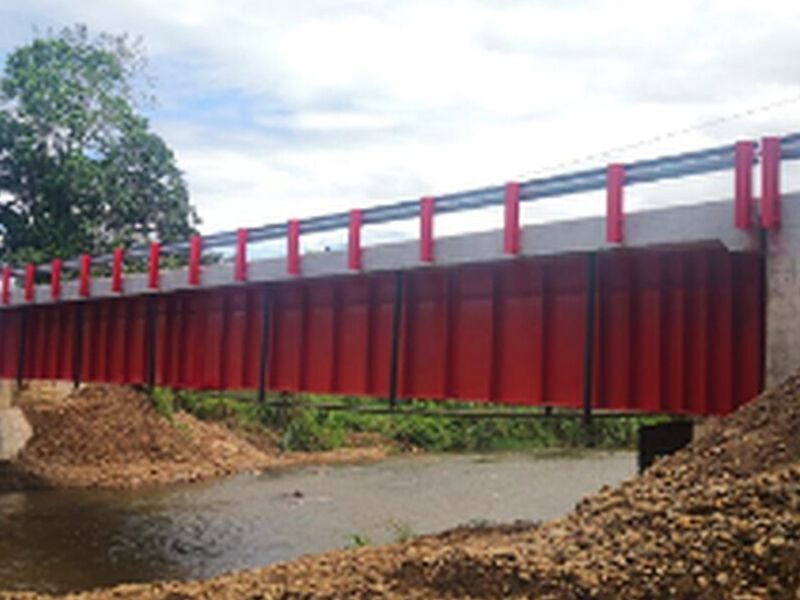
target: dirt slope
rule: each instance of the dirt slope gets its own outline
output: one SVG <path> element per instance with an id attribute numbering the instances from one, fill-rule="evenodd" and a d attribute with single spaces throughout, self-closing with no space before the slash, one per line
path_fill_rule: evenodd
<path id="1" fill-rule="evenodd" d="M 256 447 L 219 424 L 203 422 L 183 413 L 176 414 L 172 421 L 158 415 L 145 394 L 127 386 L 88 386 L 63 398 L 45 398 L 33 395 L 20 402 L 34 430 L 34 436 L 19 457 L 17 466 L 28 478 L 44 485 L 63 487 L 128 487 L 198 480 L 242 471 L 287 467 L 305 463 L 334 462 L 380 457 L 386 449 L 363 448 L 324 453 L 279 453 L 277 447 L 270 449 L 266 444 Z"/>

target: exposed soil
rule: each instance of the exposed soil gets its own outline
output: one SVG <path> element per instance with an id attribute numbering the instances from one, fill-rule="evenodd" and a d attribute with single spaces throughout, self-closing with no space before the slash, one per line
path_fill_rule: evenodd
<path id="1" fill-rule="evenodd" d="M 146 394 L 129 387 L 97 385 L 83 388 L 65 398 L 31 394 L 24 396 L 18 401 L 34 429 L 34 435 L 13 466 L 6 466 L 5 485 L 120 488 L 200 480 L 242 471 L 284 468 L 307 464 L 332 463 L 383 458 L 389 450 L 386 446 L 371 445 L 317 453 L 296 452 L 280 453 L 275 440 L 263 436 L 255 445 L 221 424 L 204 422 L 184 413 L 178 413 L 170 420 L 158 414 Z"/>
<path id="2" fill-rule="evenodd" d="M 245 599 L 431 598 L 652 599 L 669 598 L 800 599 L 800 376 L 794 376 L 779 387 L 708 428 L 702 437 L 682 452 L 660 462 L 643 475 L 583 500 L 569 516 L 542 525 L 530 524 L 482 529 L 460 529 L 399 545 L 330 552 L 256 570 L 230 574 L 207 581 L 125 586 L 69 596 L 73 598 L 163 599 L 216 598 Z M 43 598 L 35 595 L 0 594 L 2 598 Z"/>

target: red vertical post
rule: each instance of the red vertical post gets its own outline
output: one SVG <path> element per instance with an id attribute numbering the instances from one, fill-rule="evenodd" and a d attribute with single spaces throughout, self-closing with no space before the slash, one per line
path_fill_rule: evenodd
<path id="1" fill-rule="evenodd" d="M 33 302 L 35 295 L 35 265 L 32 263 L 28 263 L 26 267 L 24 294 L 24 298 L 26 302 Z"/>
<path id="2" fill-rule="evenodd" d="M 348 238 L 348 268 L 352 270 L 360 270 L 362 265 L 361 231 L 362 223 L 362 212 L 358 208 L 350 211 L 350 216 Z"/>
<path id="3" fill-rule="evenodd" d="M 153 241 L 150 245 L 149 275 L 148 286 L 150 289 L 154 290 L 158 289 L 159 285 L 160 254 L 160 243 L 157 241 Z"/>
<path id="4" fill-rule="evenodd" d="M 511 255 L 517 255 L 519 251 L 520 224 L 519 220 L 520 184 L 516 182 L 510 182 L 506 184 L 505 193 L 504 222 L 504 253 Z"/>
<path id="5" fill-rule="evenodd" d="M 300 237 L 300 221 L 296 219 L 288 220 L 287 239 L 287 272 L 291 275 L 300 275 L 300 247 L 299 243 Z"/>
<path id="6" fill-rule="evenodd" d="M 624 183 L 624 165 L 620 164 L 610 164 L 607 169 L 607 241 L 611 243 L 623 243 L 624 235 L 623 189 Z"/>
<path id="7" fill-rule="evenodd" d="M 200 272 L 202 249 L 202 237 L 198 234 L 191 235 L 190 244 L 189 263 L 188 280 L 190 285 L 200 285 Z"/>
<path id="8" fill-rule="evenodd" d="M 248 230 L 245 228 L 240 228 L 237 232 L 237 240 L 235 262 L 235 270 L 234 277 L 236 281 L 243 282 L 247 281 L 247 248 Z"/>
<path id="9" fill-rule="evenodd" d="M 91 260 L 91 256 L 87 253 L 81 254 L 80 263 L 80 270 L 79 293 L 80 297 L 88 297 L 90 293 Z"/>
<path id="10" fill-rule="evenodd" d="M 755 153 L 755 144 L 751 141 L 738 141 L 735 146 L 735 228 L 748 231 L 752 224 L 751 214 L 753 198 L 752 171 Z"/>
<path id="11" fill-rule="evenodd" d="M 10 295 L 11 273 L 11 266 L 4 266 L 2 273 L 2 304 L 7 305 L 10 303 Z"/>
<path id="12" fill-rule="evenodd" d="M 421 199 L 420 204 L 420 261 L 430 263 L 434 261 L 433 217 L 434 217 L 435 199 L 429 195 Z"/>
<path id="13" fill-rule="evenodd" d="M 762 193 L 761 214 L 762 226 L 767 229 L 774 229 L 780 226 L 780 139 L 776 137 L 763 138 L 761 148 L 762 176 Z"/>
<path id="14" fill-rule="evenodd" d="M 60 299 L 61 295 L 61 283 L 62 265 L 62 261 L 59 257 L 52 261 L 51 268 L 51 297 L 54 301 Z"/>
<path id="15" fill-rule="evenodd" d="M 124 254 L 124 249 L 120 247 L 115 248 L 113 253 L 111 286 L 112 292 L 118 293 L 122 293 L 123 262 Z"/>

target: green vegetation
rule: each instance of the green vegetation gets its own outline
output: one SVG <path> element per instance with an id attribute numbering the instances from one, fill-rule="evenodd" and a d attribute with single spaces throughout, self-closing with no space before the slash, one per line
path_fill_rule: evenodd
<path id="1" fill-rule="evenodd" d="M 386 408 L 386 403 L 375 400 L 321 396 L 291 396 L 282 401 L 274 396 L 262 407 L 254 401 L 222 394 L 160 390 L 155 394 L 154 403 L 161 414 L 169 414 L 176 409 L 182 409 L 204 420 L 220 420 L 245 428 L 265 428 L 277 434 L 283 450 L 322 451 L 347 445 L 353 435 L 364 434 L 376 435 L 401 447 L 412 447 L 435 452 L 460 451 L 489 451 L 555 448 L 578 448 L 588 446 L 611 449 L 635 447 L 639 424 L 658 422 L 661 417 L 608 417 L 596 419 L 588 431 L 578 416 L 556 418 L 534 417 L 467 417 L 462 414 L 470 409 L 485 410 L 487 406 L 458 402 L 438 402 L 416 401 L 401 405 L 394 414 L 378 414 L 370 412 Z M 323 407 L 331 405 L 347 405 L 351 410 L 328 410 Z M 532 409 L 503 408 L 510 413 Z M 423 411 L 439 411 L 436 416 L 424 415 Z"/>
<path id="2" fill-rule="evenodd" d="M 152 391 L 151 397 L 155 411 L 162 417 L 172 422 L 174 421 L 175 412 L 174 397 L 170 389 L 163 388 L 158 388 Z"/>
<path id="3" fill-rule="evenodd" d="M 388 526 L 392 534 L 392 541 L 395 543 L 405 543 L 418 536 L 417 535 L 410 524 L 393 518 L 389 523 Z"/>
<path id="4" fill-rule="evenodd" d="M 71 257 L 83 252 L 101 253 L 121 244 L 144 243 L 154 235 L 163 242 L 186 238 L 199 220 L 190 204 L 187 187 L 170 148 L 151 130 L 147 119 L 139 113 L 136 107 L 148 101 L 144 57 L 140 44 L 124 36 L 90 36 L 84 25 L 45 34 L 9 53 L 0 81 L 0 258 L 9 262 L 40 262 L 56 257 Z"/>
<path id="5" fill-rule="evenodd" d="M 391 519 L 387 524 L 387 528 L 391 534 L 391 542 L 400 544 L 408 542 L 417 537 L 417 534 L 411 526 L 411 525 L 403 521 L 395 519 Z M 361 533 L 353 533 L 348 536 L 348 542 L 345 548 L 358 548 L 372 545 L 373 541 L 368 535 Z"/>
<path id="6" fill-rule="evenodd" d="M 363 534 L 358 533 L 354 533 L 349 536 L 349 540 L 346 548 L 358 548 L 368 546 L 372 544 L 371 539 L 367 536 Z"/>

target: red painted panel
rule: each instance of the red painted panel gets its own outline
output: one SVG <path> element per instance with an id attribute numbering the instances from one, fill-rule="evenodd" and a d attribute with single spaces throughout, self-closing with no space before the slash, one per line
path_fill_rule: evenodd
<path id="1" fill-rule="evenodd" d="M 443 397 L 456 397 L 466 399 L 482 400 L 489 399 L 492 394 L 492 345 L 494 332 L 493 325 L 493 272 L 490 266 L 482 265 L 477 267 L 469 267 L 459 273 L 450 289 L 450 303 L 451 307 L 447 357 L 450 361 L 447 384 L 443 391 Z"/>
<path id="2" fill-rule="evenodd" d="M 371 296 L 374 284 L 372 278 L 359 278 L 346 285 L 340 284 L 338 293 L 339 309 L 335 324 L 336 330 L 336 344 L 333 349 L 334 357 L 338 357 L 333 375 L 334 386 L 332 391 L 354 395 L 365 395 L 369 387 L 368 375 L 370 354 L 375 348 L 370 336 L 370 319 L 373 306 Z"/>
<path id="3" fill-rule="evenodd" d="M 410 397 L 443 398 L 446 394 L 445 388 L 448 368 L 451 368 L 446 353 L 450 347 L 448 337 L 452 316 L 454 300 L 447 288 L 455 283 L 448 280 L 457 278 L 457 274 L 444 271 L 427 269 L 408 273 L 406 291 L 407 307 L 405 324 L 406 342 L 402 350 L 404 361 L 400 374 L 398 387 L 400 395 Z"/>
<path id="4" fill-rule="evenodd" d="M 756 254 L 730 254 L 718 246 L 677 250 L 618 250 L 597 255 L 598 284 L 594 407 L 701 414 L 727 412 L 756 393 L 761 383 L 762 331 L 761 262 Z M 401 396 L 581 407 L 588 263 L 586 255 L 407 271 L 400 335 L 399 390 Z M 273 284 L 267 385 L 271 389 L 384 396 L 388 393 L 395 278 L 392 272 L 317 280 L 296 280 Z M 194 290 L 156 296 L 156 382 L 177 387 L 215 389 L 251 389 L 258 384 L 263 285 L 251 284 L 231 288 Z M 81 380 L 143 383 L 147 364 L 147 296 L 85 301 Z M 26 377 L 69 379 L 73 370 L 76 303 L 0 309 L 0 375 L 14 378 L 22 311 L 29 310 L 24 371 Z"/>

